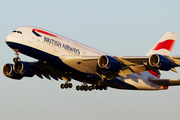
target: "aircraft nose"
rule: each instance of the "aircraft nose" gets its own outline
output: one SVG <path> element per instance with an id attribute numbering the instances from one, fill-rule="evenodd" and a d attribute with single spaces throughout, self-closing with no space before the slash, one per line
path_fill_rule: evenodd
<path id="1" fill-rule="evenodd" d="M 7 42 L 11 42 L 13 40 L 13 36 L 11 32 L 10 34 L 7 35 L 5 40 L 6 44 Z"/>

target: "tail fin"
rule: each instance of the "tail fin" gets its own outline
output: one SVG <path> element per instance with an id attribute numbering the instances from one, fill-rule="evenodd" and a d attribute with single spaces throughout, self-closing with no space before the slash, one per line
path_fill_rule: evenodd
<path id="1" fill-rule="evenodd" d="M 149 56 L 153 54 L 157 54 L 166 55 L 168 56 L 170 53 L 173 47 L 178 35 L 174 33 L 170 32 L 167 32 L 159 41 L 146 55 L 147 56 Z"/>

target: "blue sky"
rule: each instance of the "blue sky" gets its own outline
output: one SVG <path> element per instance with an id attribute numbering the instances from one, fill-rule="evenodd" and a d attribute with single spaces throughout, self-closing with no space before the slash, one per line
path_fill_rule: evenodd
<path id="1" fill-rule="evenodd" d="M 44 28 L 77 41 L 113 55 L 120 56 L 144 56 L 167 31 L 170 31 L 180 35 L 180 2 L 177 0 L 150 0 L 152 1 L 138 0 L 135 1 L 131 0 L 93 0 L 89 1 L 81 0 L 57 0 L 59 1 L 51 0 L 52 1 L 36 0 L 27 1 L 19 0 L 6 0 L 1 2 L 0 7 L 0 42 L 1 56 L 0 67 L 7 63 L 12 63 L 12 60 L 15 56 L 14 52 L 5 44 L 5 36 L 19 26 L 28 25 Z M 0 74 L 0 119 L 7 120 L 12 119 L 25 120 L 40 119 L 47 120 L 51 119 L 56 120 L 62 119 L 69 120 L 75 119 L 82 120 L 99 119 L 110 120 L 108 119 L 144 120 L 161 119 L 166 120 L 179 118 L 180 100 L 180 87 L 171 87 L 166 91 L 134 91 L 118 90 L 110 88 L 106 91 L 78 92 L 75 90 L 75 86 L 81 84 L 80 82 L 72 81 L 74 87 L 73 89 L 65 90 L 61 90 L 59 85 L 65 81 L 50 81 L 46 79 L 42 80 L 36 77 L 30 78 L 24 78 L 20 81 L 12 80 Z M 180 75 L 170 71 L 163 73 L 161 78 L 172 78 L 179 79 Z M 171 55 L 180 55 L 180 39 L 179 36 L 172 52 Z M 22 61 L 35 61 L 34 59 L 21 55 L 20 56 Z M 180 72 L 180 68 L 176 69 Z"/>

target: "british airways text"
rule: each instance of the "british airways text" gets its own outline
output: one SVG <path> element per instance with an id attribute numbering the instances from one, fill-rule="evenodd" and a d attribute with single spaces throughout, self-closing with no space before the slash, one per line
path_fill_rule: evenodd
<path id="1" fill-rule="evenodd" d="M 77 49 L 65 44 L 63 44 L 62 48 L 63 48 L 74 53 L 79 54 L 80 54 L 80 53 L 79 49 Z"/>
<path id="2" fill-rule="evenodd" d="M 44 37 L 44 42 L 48 42 L 48 43 L 56 46 L 61 47 L 61 43 L 55 40 L 51 39 L 47 38 L 49 37 Z"/>
<path id="3" fill-rule="evenodd" d="M 61 47 L 61 43 L 55 40 L 51 39 L 47 37 L 44 37 L 44 42 L 46 42 L 53 45 L 60 47 L 59 48 L 63 47 L 61 48 L 65 48 L 64 49 L 79 55 L 80 54 L 80 50 L 70 46 L 66 44 L 63 44 Z"/>

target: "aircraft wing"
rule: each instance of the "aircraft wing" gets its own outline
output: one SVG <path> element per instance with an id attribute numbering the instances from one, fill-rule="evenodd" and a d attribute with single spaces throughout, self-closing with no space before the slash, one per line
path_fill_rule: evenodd
<path id="1" fill-rule="evenodd" d="M 149 56 L 135 57 L 126 57 L 123 56 L 119 57 L 113 57 L 116 59 L 121 63 L 122 67 L 122 69 L 117 72 L 108 72 L 106 75 L 107 79 L 111 79 L 120 76 L 126 78 L 126 74 L 127 75 L 134 73 L 141 75 L 141 72 L 149 70 L 151 70 L 158 74 L 160 74 L 159 70 L 156 68 L 151 67 L 148 63 L 149 59 Z M 60 58 L 63 62 L 69 66 L 78 70 L 82 72 L 94 74 L 96 74 L 100 76 L 101 73 L 99 73 L 97 72 L 99 68 L 97 62 L 98 64 L 98 59 L 102 56 L 60 56 Z M 62 72 L 55 69 L 49 65 L 39 61 L 40 62 L 32 62 L 31 64 L 36 70 L 36 75 L 41 78 L 43 78 L 42 76 L 46 77 L 47 79 L 51 79 L 51 77 L 56 80 L 61 79 L 66 80 L 70 80 L 70 77 L 66 74 Z M 170 56 L 169 58 L 176 66 L 180 66 L 180 57 L 178 56 Z M 174 70 L 173 67 L 172 70 Z"/>
<path id="2" fill-rule="evenodd" d="M 134 56 L 130 57 L 132 56 L 128 57 L 124 56 L 126 57 L 122 56 L 121 57 L 117 57 L 119 60 L 123 62 L 123 64 L 128 65 L 126 66 L 134 65 L 147 64 L 149 60 L 150 56 L 135 56 L 133 57 Z M 180 56 L 164 56 L 167 57 L 174 65 L 177 64 L 175 65 L 180 66 Z"/>
<path id="3" fill-rule="evenodd" d="M 169 57 L 175 65 L 180 66 L 180 56 L 171 56 Z"/>
<path id="4" fill-rule="evenodd" d="M 140 72 L 151 70 L 156 73 L 159 74 L 160 74 L 159 70 L 162 70 L 156 67 L 149 65 L 149 58 L 150 60 L 152 56 L 135 56 L 131 57 L 122 56 L 118 57 L 114 56 L 111 58 L 113 58 L 120 62 L 122 67 L 118 72 L 111 72 L 107 74 L 108 79 L 109 78 L 112 78 L 120 76 L 126 78 L 126 75 L 133 74 L 131 73 L 136 73 L 140 75 L 143 74 Z M 98 65 L 98 61 L 101 56 L 60 56 L 60 58 L 63 62 L 71 67 L 76 69 L 82 72 L 94 74 L 94 73 L 98 74 L 97 72 L 99 68 Z M 172 64 L 172 68 L 170 68 L 172 71 L 177 72 L 174 67 L 180 66 L 180 56 L 161 56 L 161 55 L 159 56 L 164 58 L 162 59 L 168 59 Z M 160 57 L 156 54 L 152 54 L 154 55 L 153 57 L 157 58 Z M 113 76 L 111 75 L 114 74 Z M 107 61 L 109 61 L 108 59 Z M 158 61 L 157 59 L 156 61 Z"/>
<path id="5" fill-rule="evenodd" d="M 129 67 L 133 71 L 137 73 L 143 72 L 144 71 L 151 70 L 155 72 L 156 73 L 160 74 L 159 71 L 160 70 L 162 70 L 169 71 L 165 69 L 167 68 L 160 69 L 160 65 L 164 64 L 165 67 L 166 65 L 164 61 L 166 61 L 170 62 L 171 65 L 172 63 L 172 67 L 168 70 L 172 70 L 173 72 L 177 72 L 175 68 L 176 67 L 180 66 L 180 56 L 163 56 L 156 54 L 154 54 L 150 56 L 134 57 L 117 57 L 117 58 L 121 64 L 122 64 Z M 141 65 L 141 66 L 139 69 L 138 66 L 139 66 Z M 134 67 L 135 69 L 133 70 L 132 68 Z M 139 72 L 136 72 L 137 71 Z"/>
<path id="6" fill-rule="evenodd" d="M 152 83 L 165 86 L 171 86 L 180 85 L 180 79 L 149 79 Z"/>

